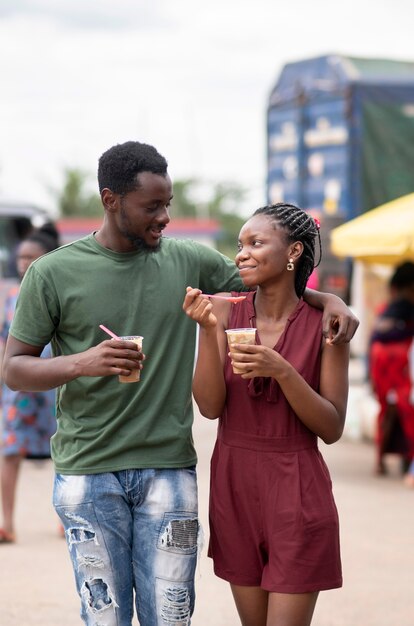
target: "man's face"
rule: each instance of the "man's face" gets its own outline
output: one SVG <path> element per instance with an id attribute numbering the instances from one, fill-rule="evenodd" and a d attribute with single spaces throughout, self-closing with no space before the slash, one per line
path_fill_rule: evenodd
<path id="1" fill-rule="evenodd" d="M 130 244 L 131 249 L 153 251 L 158 251 L 160 244 L 163 230 L 170 221 L 169 209 L 172 198 L 172 184 L 168 175 L 160 175 L 149 172 L 143 172 L 137 176 L 139 184 L 138 189 L 119 197 L 119 209 L 116 222 L 118 227 L 119 235 Z"/>

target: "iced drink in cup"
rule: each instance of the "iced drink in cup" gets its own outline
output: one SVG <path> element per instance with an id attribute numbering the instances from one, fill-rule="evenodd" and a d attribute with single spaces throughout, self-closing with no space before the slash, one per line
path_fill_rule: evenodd
<path id="1" fill-rule="evenodd" d="M 231 353 L 232 351 L 232 345 L 237 343 L 242 344 L 255 344 L 256 340 L 256 328 L 238 328 L 234 329 L 228 329 L 225 331 L 227 335 L 227 340 L 229 347 Z M 233 365 L 233 372 L 237 374 L 244 373 L 244 370 L 241 370 Z"/>
<path id="2" fill-rule="evenodd" d="M 131 383 L 140 381 L 140 369 L 131 370 L 130 376 L 119 375 L 119 383 Z M 120 336 L 119 338 L 120 340 L 131 341 L 137 344 L 140 349 L 142 349 L 143 336 Z"/>

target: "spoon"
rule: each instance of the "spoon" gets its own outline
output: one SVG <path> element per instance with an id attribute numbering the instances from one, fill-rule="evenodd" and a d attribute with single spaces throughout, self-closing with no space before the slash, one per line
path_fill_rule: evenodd
<path id="1" fill-rule="evenodd" d="M 204 294 L 204 293 L 200 295 L 203 295 L 209 298 L 214 298 L 226 300 L 230 302 L 237 303 L 242 301 L 247 298 L 245 297 L 247 296 L 224 296 L 213 294 L 215 295 L 209 294 Z"/>

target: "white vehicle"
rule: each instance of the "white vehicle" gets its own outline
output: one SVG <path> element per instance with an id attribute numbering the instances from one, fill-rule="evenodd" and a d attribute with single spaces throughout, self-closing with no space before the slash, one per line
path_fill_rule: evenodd
<path id="1" fill-rule="evenodd" d="M 18 243 L 31 232 L 32 229 L 42 226 L 45 223 L 52 221 L 48 212 L 34 205 L 16 201 L 9 201 L 0 199 L 0 279 L 13 279 L 17 278 L 17 273 L 14 258 L 14 252 Z"/>

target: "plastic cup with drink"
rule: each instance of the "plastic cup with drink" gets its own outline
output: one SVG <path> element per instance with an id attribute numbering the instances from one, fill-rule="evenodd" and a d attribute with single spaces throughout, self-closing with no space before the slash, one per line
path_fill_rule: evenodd
<path id="1" fill-rule="evenodd" d="M 99 327 L 110 336 L 114 339 L 118 340 L 131 341 L 138 345 L 139 349 L 142 349 L 143 336 L 137 335 L 119 336 L 114 333 L 101 323 Z M 131 383 L 140 381 L 140 369 L 133 369 L 129 376 L 119 375 L 119 383 Z"/>
<path id="2" fill-rule="evenodd" d="M 256 342 L 256 328 L 236 328 L 234 329 L 228 329 L 225 331 L 227 336 L 227 340 L 230 351 L 232 354 L 232 344 L 247 344 L 254 345 Z M 233 372 L 237 374 L 241 374 L 246 371 L 238 368 L 233 364 Z"/>
<path id="3" fill-rule="evenodd" d="M 119 383 L 125 383 L 140 382 L 140 377 L 141 369 L 133 369 L 128 376 L 119 375 Z M 138 335 L 134 335 L 130 336 L 120 336 L 119 339 L 126 341 L 131 341 L 138 345 L 139 349 L 143 349 L 142 348 L 143 337 Z"/>

